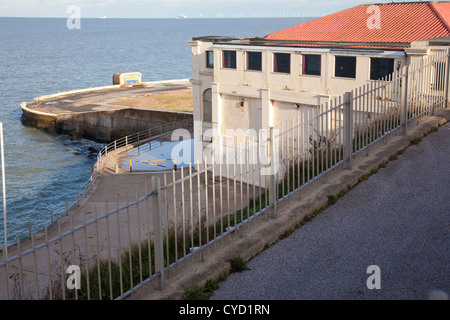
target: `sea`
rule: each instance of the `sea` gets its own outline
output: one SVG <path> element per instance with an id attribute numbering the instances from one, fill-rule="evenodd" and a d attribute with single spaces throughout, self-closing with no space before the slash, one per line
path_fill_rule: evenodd
<path id="1" fill-rule="evenodd" d="M 313 18 L 272 18 L 124 19 L 81 19 L 79 29 L 68 28 L 67 18 L 0 18 L 0 120 L 3 124 L 6 190 L 6 220 L 8 243 L 29 235 L 29 227 L 44 219 L 50 221 L 50 214 L 65 206 L 66 199 L 73 198 L 77 190 L 82 188 L 91 175 L 96 158 L 95 151 L 104 147 L 100 143 L 83 139 L 74 141 L 68 136 L 47 133 L 41 130 L 25 126 L 21 122 L 21 102 L 31 103 L 35 97 L 77 89 L 111 85 L 113 74 L 117 72 L 141 72 L 143 81 L 153 81 L 191 78 L 191 51 L 187 42 L 194 37 L 205 36 L 263 37 L 267 34 L 299 24 Z M 4 245 L 4 217 L 3 192 L 1 190 L 0 245 Z"/>

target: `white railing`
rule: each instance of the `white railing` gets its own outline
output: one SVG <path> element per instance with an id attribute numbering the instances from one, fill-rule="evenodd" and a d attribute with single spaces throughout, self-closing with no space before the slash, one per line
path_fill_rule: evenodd
<path id="1" fill-rule="evenodd" d="M 24 239 L 30 237 L 31 233 L 39 232 L 65 214 L 74 206 L 78 206 L 83 197 L 87 197 L 90 190 L 101 178 L 100 170 L 108 154 L 117 150 L 123 147 L 132 146 L 138 144 L 146 140 L 151 140 L 167 132 L 176 128 L 188 128 L 191 124 L 192 120 L 184 120 L 182 121 L 168 123 L 126 136 L 116 140 L 106 145 L 98 152 L 96 161 L 91 174 L 89 178 L 82 187 L 72 193 L 72 196 L 65 200 L 65 202 L 55 207 L 50 212 L 45 212 L 37 213 L 27 224 L 8 229 L 9 244 L 15 243 L 18 238 Z M 0 239 L 0 244 L 4 243 Z"/>

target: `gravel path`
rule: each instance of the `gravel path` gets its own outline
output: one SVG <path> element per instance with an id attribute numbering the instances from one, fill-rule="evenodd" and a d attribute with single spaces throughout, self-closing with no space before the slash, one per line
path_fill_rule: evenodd
<path id="1" fill-rule="evenodd" d="M 249 271 L 232 274 L 224 281 L 211 299 L 249 300 L 256 299 L 284 300 L 317 299 L 427 299 L 431 291 L 437 289 L 450 293 L 449 257 L 450 191 L 450 125 L 446 124 L 434 133 L 427 136 L 419 144 L 410 147 L 394 161 L 390 161 L 387 166 L 357 186 L 337 202 L 288 237 L 278 242 L 247 263 Z M 367 273 L 367 268 L 373 264 L 380 268 L 380 289 L 369 289 L 366 282 L 373 272 Z"/>

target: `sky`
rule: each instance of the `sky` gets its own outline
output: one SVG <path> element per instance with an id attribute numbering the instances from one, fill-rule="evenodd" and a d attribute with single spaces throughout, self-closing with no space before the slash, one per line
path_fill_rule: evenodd
<path id="1" fill-rule="evenodd" d="M 0 0 L 0 17 L 53 17 L 68 18 L 73 11 L 68 12 L 68 8 L 75 5 L 80 9 L 81 18 L 96 18 L 100 17 L 115 18 L 174 18 L 180 15 L 184 15 L 188 18 L 228 18 L 243 17 L 247 18 L 256 17 L 317 17 L 343 10 L 361 4 L 384 3 L 392 2 L 392 0 L 272 0 Z M 403 0 L 395 0 L 395 2 L 403 2 Z"/>

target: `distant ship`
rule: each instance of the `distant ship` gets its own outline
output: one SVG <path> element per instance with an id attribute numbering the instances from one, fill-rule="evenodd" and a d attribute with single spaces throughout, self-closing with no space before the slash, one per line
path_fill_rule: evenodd
<path id="1" fill-rule="evenodd" d="M 180 15 L 175 18 L 177 19 L 185 19 L 188 17 L 185 15 Z"/>
<path id="2" fill-rule="evenodd" d="M 108 17 L 105 16 L 101 16 L 103 17 L 99 17 L 99 19 L 106 19 Z"/>

